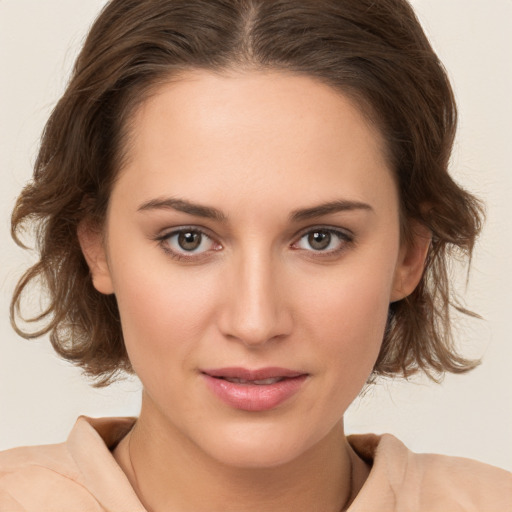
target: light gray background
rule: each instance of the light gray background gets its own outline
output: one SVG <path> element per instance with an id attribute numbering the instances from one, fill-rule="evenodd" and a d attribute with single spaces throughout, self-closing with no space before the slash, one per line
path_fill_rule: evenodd
<path id="1" fill-rule="evenodd" d="M 512 469 L 512 345 L 509 332 L 512 313 L 512 116 L 512 0 L 414 0 L 413 4 L 453 81 L 461 113 L 460 126 L 452 167 L 457 179 L 488 203 L 488 222 L 477 247 L 468 289 L 462 277 L 459 284 L 469 306 L 484 316 L 484 321 L 461 321 L 457 336 L 460 345 L 468 355 L 484 355 L 482 367 L 465 376 L 448 376 L 439 387 L 421 378 L 412 383 L 386 382 L 372 389 L 352 406 L 346 416 L 347 432 L 391 432 L 398 436 L 412 449 L 465 456 Z M 0 450 L 17 445 L 59 442 L 65 439 L 77 416 L 137 415 L 139 405 L 139 384 L 133 380 L 101 390 L 91 389 L 78 371 L 56 357 L 46 339 L 30 342 L 19 339 L 11 329 L 8 318 L 8 305 L 15 282 L 32 257 L 15 247 L 9 236 L 9 215 L 17 194 L 30 176 L 38 145 L 39 135 L 52 107 L 62 92 L 74 58 L 88 27 L 104 2 L 100 0 L 0 0 L 0 254 Z"/>

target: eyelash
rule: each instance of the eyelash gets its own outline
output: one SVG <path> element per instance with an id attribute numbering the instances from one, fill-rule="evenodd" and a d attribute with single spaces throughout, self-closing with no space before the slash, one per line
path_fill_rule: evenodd
<path id="1" fill-rule="evenodd" d="M 310 227 L 300 233 L 296 241 L 290 246 L 295 250 L 300 250 L 312 253 L 312 257 L 317 258 L 323 258 L 335 256 L 346 250 L 348 244 L 354 243 L 354 236 L 352 233 L 335 228 L 323 226 Z M 179 252 L 169 247 L 169 240 L 174 237 L 187 233 L 197 234 L 210 240 L 210 243 L 216 244 L 220 247 L 212 250 L 218 251 L 223 247 L 203 230 L 199 228 L 190 226 L 192 227 L 183 227 L 163 234 L 155 238 L 166 254 L 178 261 L 193 262 L 198 262 L 207 256 L 207 251 L 197 254 L 191 253 L 188 256 L 186 252 Z M 329 250 L 301 249 L 296 246 L 301 240 L 316 232 L 326 233 L 337 238 L 340 244 L 338 248 Z"/>

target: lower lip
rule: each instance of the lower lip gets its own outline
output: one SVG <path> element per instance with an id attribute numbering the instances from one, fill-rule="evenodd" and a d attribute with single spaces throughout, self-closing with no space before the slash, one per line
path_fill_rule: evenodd
<path id="1" fill-rule="evenodd" d="M 291 378 L 286 378 L 276 383 L 267 385 L 245 384 L 233 383 L 223 379 L 212 377 L 203 373 L 207 385 L 212 392 L 226 404 L 236 409 L 247 411 L 264 411 L 272 409 L 289 399 L 299 391 L 306 379 L 308 375 L 302 375 Z"/>

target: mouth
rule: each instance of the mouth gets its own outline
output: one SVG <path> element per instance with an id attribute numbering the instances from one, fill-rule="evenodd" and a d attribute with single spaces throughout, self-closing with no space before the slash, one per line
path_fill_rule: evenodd
<path id="1" fill-rule="evenodd" d="M 235 384 L 254 385 L 269 385 L 277 383 L 275 382 L 280 382 L 287 377 L 279 377 L 263 379 L 251 380 L 243 379 L 239 378 L 217 377 L 213 377 L 215 378 L 224 380 Z"/>
<path id="2" fill-rule="evenodd" d="M 284 368 L 274 367 L 270 367 L 252 370 L 239 367 L 229 367 L 227 368 L 211 369 L 203 370 L 202 373 L 211 377 L 225 380 L 229 382 L 240 384 L 267 385 L 273 384 L 282 380 L 294 378 L 302 376 L 307 374 Z"/>
<path id="3" fill-rule="evenodd" d="M 272 409 L 287 401 L 300 390 L 307 379 L 308 374 L 283 368 L 272 367 L 255 370 L 250 370 L 242 368 L 229 368 L 211 369 L 200 371 L 212 393 L 223 402 L 233 408 L 248 411 L 263 411 Z"/>

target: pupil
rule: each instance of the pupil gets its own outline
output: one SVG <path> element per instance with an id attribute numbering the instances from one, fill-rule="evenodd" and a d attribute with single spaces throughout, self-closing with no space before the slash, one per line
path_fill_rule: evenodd
<path id="1" fill-rule="evenodd" d="M 200 233 L 190 232 L 184 232 L 179 234 L 178 241 L 179 245 L 183 250 L 187 251 L 191 251 L 198 248 L 201 242 L 201 237 Z"/>
<path id="2" fill-rule="evenodd" d="M 308 238 L 308 241 L 311 247 L 316 250 L 321 250 L 325 249 L 330 245 L 331 239 L 331 233 L 324 231 L 318 231 L 310 234 Z"/>

